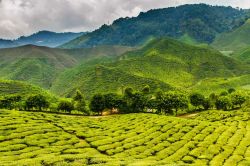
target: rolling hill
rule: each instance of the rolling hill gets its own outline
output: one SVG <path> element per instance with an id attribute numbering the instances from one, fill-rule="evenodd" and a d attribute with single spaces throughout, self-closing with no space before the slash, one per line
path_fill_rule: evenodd
<path id="1" fill-rule="evenodd" d="M 76 38 L 86 33 L 81 32 L 83 33 L 70 33 L 72 32 L 59 33 L 48 31 L 40 31 L 38 32 L 33 34 L 29 36 L 22 36 L 19 38 L 15 40 L 6 40 L 0 39 L 0 48 L 9 48 L 26 45 L 32 44 L 31 45 L 43 46 L 52 47 L 56 47 Z"/>
<path id="2" fill-rule="evenodd" d="M 10 95 L 22 95 L 22 96 L 38 94 L 43 94 L 47 96 L 49 95 L 49 93 L 41 88 L 37 86 L 32 85 L 24 82 L 18 81 L 4 80 L 0 80 L 0 98 L 1 96 Z"/>
<path id="3" fill-rule="evenodd" d="M 250 20 L 247 20 L 243 25 L 231 32 L 223 34 L 218 36 L 212 44 L 212 46 L 221 51 L 227 51 L 238 52 L 250 47 L 250 40 L 249 36 L 250 30 Z"/>
<path id="4" fill-rule="evenodd" d="M 204 79 L 209 78 L 229 78 L 237 76 L 246 75 L 250 73 L 250 69 L 248 65 L 229 57 L 224 56 L 218 51 L 211 48 L 194 46 L 190 45 L 168 38 L 162 38 L 153 40 L 140 49 L 128 52 L 120 56 L 118 60 L 113 62 L 100 63 L 100 65 L 94 65 L 98 63 L 86 63 L 65 71 L 57 79 L 51 90 L 56 93 L 62 95 L 72 94 L 76 89 L 80 89 L 87 95 L 98 92 L 105 92 L 109 91 L 114 92 L 121 92 L 125 85 L 138 89 L 142 88 L 148 84 L 155 90 L 158 88 L 167 89 L 171 89 L 175 88 L 187 90 L 190 89 Z"/>
<path id="5" fill-rule="evenodd" d="M 234 57 L 241 60 L 246 62 L 250 64 L 250 44 L 249 47 L 240 51 L 236 52 L 234 55 Z"/>
<path id="6" fill-rule="evenodd" d="M 0 78 L 6 79 L 26 81 L 33 84 L 49 89 L 52 85 L 53 82 L 60 72 L 64 71 L 65 69 L 70 68 L 74 66 L 82 61 L 88 61 L 88 59 L 95 59 L 101 57 L 115 57 L 129 50 L 133 49 L 129 47 L 109 46 L 105 46 L 86 49 L 78 49 L 68 50 L 52 48 L 36 46 L 32 45 L 20 46 L 22 47 L 4 49 L 0 49 Z"/>
<path id="7" fill-rule="evenodd" d="M 203 4 L 197 4 L 193 5 L 186 5 L 161 9 L 150 10 L 149 12 L 141 13 L 136 17 L 128 18 L 128 17 L 115 20 L 112 25 L 104 25 L 95 31 L 79 37 L 61 46 L 63 48 L 74 48 L 91 47 L 99 45 L 120 45 L 135 46 L 140 45 L 151 39 L 166 36 L 186 40 L 188 35 L 188 42 L 193 41 L 201 43 L 211 43 L 217 35 L 231 30 L 238 27 L 244 23 L 247 12 L 244 10 L 240 10 L 229 7 L 211 6 Z"/>
<path id="8" fill-rule="evenodd" d="M 28 45 L 15 48 L 1 49 L 0 52 L 0 66 L 1 68 L 0 73 L 0 77 L 6 79 L 26 81 L 33 84 L 38 85 L 45 88 L 49 88 L 52 84 L 53 80 L 59 72 L 64 70 L 66 68 L 73 67 L 77 62 L 75 59 L 62 51 L 45 47 L 40 47 L 31 45 Z"/>

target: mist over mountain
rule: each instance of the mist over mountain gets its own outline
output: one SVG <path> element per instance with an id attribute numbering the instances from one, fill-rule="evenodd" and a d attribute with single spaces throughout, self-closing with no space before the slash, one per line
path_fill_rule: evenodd
<path id="1" fill-rule="evenodd" d="M 33 34 L 29 36 L 22 36 L 15 40 L 6 40 L 0 39 L 0 48 L 8 48 L 26 45 L 32 44 L 31 45 L 43 46 L 52 47 L 56 47 L 84 34 L 84 32 L 78 33 L 67 32 L 63 33 L 59 33 L 48 31 L 40 31 L 38 32 Z"/>

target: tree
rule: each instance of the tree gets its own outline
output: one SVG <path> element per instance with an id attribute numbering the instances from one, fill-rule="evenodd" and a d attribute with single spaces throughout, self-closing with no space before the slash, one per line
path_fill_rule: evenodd
<path id="1" fill-rule="evenodd" d="M 78 90 L 77 89 L 75 96 L 73 98 L 74 101 L 80 101 L 84 99 L 83 94 Z"/>
<path id="2" fill-rule="evenodd" d="M 47 101 L 46 97 L 40 94 L 36 95 L 33 95 L 28 97 L 25 103 L 27 109 L 31 109 L 36 108 L 34 109 L 39 109 L 40 112 L 43 108 L 44 109 L 48 108 L 50 103 Z"/>
<path id="3" fill-rule="evenodd" d="M 97 114 L 102 115 L 102 113 L 105 108 L 105 99 L 103 95 L 101 94 L 95 94 L 92 98 L 90 104 L 90 109 L 94 112 L 99 113 Z"/>
<path id="4" fill-rule="evenodd" d="M 144 94 L 137 92 L 134 94 L 133 93 L 132 101 L 130 107 L 131 112 L 143 112 L 146 106 L 147 102 L 147 100 L 145 96 L 144 95 Z"/>
<path id="5" fill-rule="evenodd" d="M 65 111 L 69 113 L 71 113 L 72 110 L 74 110 L 74 106 L 72 102 L 68 100 L 61 100 L 58 105 L 57 110 Z"/>
<path id="6" fill-rule="evenodd" d="M 241 109 L 242 105 L 242 103 L 243 105 L 246 100 L 246 95 L 245 97 L 242 93 L 236 92 L 235 92 L 231 94 L 231 98 L 233 106 L 238 106 L 236 105 L 240 106 Z"/>
<path id="7" fill-rule="evenodd" d="M 158 92 L 156 96 L 157 106 L 158 108 L 158 112 L 171 113 L 172 113 L 174 109 L 175 111 L 176 116 L 179 109 L 183 109 L 188 107 L 188 101 L 187 96 L 181 93 L 175 92 L 169 92 L 165 94 L 161 93 L 163 92 Z"/>
<path id="8" fill-rule="evenodd" d="M 213 108 L 215 105 L 215 103 L 218 97 L 215 93 L 211 93 L 209 96 L 209 98 L 208 98 L 211 104 L 211 108 Z"/>
<path id="9" fill-rule="evenodd" d="M 5 98 L 4 98 L 0 100 L 0 108 L 11 109 L 12 106 L 11 101 Z"/>
<path id="10" fill-rule="evenodd" d="M 146 107 L 152 111 L 156 109 L 158 112 L 157 108 L 158 110 L 158 102 L 156 98 L 152 98 L 148 100 L 146 104 Z"/>
<path id="11" fill-rule="evenodd" d="M 175 110 L 175 115 L 177 115 L 178 109 L 184 109 L 188 107 L 188 100 L 186 96 L 187 95 L 181 94 L 183 93 L 174 92 L 171 92 L 167 93 L 167 95 L 169 97 L 167 97 L 169 101 L 168 101 L 170 108 Z"/>
<path id="12" fill-rule="evenodd" d="M 10 109 L 10 110 L 14 108 L 17 109 L 19 109 L 18 105 L 18 101 L 19 103 L 22 99 L 23 98 L 19 95 L 8 95 L 10 96 L 6 96 L 0 100 L 0 108 L 3 108 Z"/>
<path id="13" fill-rule="evenodd" d="M 85 99 L 82 93 L 78 90 L 77 89 L 75 96 L 74 95 L 73 99 L 75 103 L 75 109 L 79 111 L 80 112 L 86 112 L 86 104 Z"/>
<path id="14" fill-rule="evenodd" d="M 156 114 L 157 113 L 163 113 L 163 110 L 166 109 L 164 105 L 164 94 L 162 90 L 158 90 L 156 93 L 155 97 L 155 101 L 153 101 L 154 106 L 157 108 Z"/>
<path id="15" fill-rule="evenodd" d="M 112 110 L 115 109 L 119 109 L 123 107 L 122 97 L 119 95 L 115 93 L 109 93 L 107 94 L 106 94 L 102 97 L 104 97 L 105 104 L 105 108 Z"/>
<path id="16" fill-rule="evenodd" d="M 131 87 L 127 87 L 129 88 L 126 88 L 124 92 L 124 96 L 132 97 L 132 96 L 134 92 L 134 91 Z"/>
<path id="17" fill-rule="evenodd" d="M 215 106 L 216 104 L 216 108 L 219 110 L 220 109 L 226 110 L 225 111 L 229 109 L 230 109 L 230 108 L 232 105 L 232 103 L 229 97 L 227 96 L 220 96 L 216 101 Z"/>
<path id="18" fill-rule="evenodd" d="M 205 110 L 207 110 L 211 108 L 212 108 L 213 105 L 211 99 L 209 98 L 205 98 L 202 105 Z"/>
<path id="19" fill-rule="evenodd" d="M 189 98 L 190 98 L 190 102 L 193 106 L 198 107 L 202 106 L 204 102 L 205 98 L 202 94 L 196 93 L 194 93 L 190 95 Z"/>

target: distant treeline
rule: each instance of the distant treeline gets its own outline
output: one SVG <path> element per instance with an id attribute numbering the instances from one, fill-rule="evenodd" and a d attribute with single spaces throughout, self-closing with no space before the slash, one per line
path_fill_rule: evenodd
<path id="1" fill-rule="evenodd" d="M 80 114 L 89 115 L 103 115 L 103 112 L 107 110 L 112 113 L 131 113 L 148 112 L 160 114 L 168 114 L 177 115 L 179 111 L 184 112 L 192 112 L 204 110 L 214 109 L 227 111 L 232 109 L 241 108 L 244 103 L 249 99 L 249 95 L 231 88 L 227 91 L 221 92 L 220 94 L 212 93 L 207 97 L 199 93 L 195 93 L 189 94 L 177 91 L 172 91 L 164 92 L 160 90 L 156 92 L 150 92 L 150 86 L 145 86 L 142 91 L 135 91 L 131 88 L 126 88 L 122 95 L 114 93 L 100 94 L 95 94 L 88 102 L 82 93 L 78 89 L 73 97 L 74 98 L 61 99 L 57 101 L 49 101 L 47 97 L 41 94 L 31 95 L 27 97 L 19 95 L 4 96 L 0 98 L 0 108 L 5 109 L 28 110 L 46 111 L 70 113 L 74 111 Z"/>

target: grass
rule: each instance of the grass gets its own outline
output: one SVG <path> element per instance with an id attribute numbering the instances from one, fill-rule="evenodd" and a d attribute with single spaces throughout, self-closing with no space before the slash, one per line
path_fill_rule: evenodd
<path id="1" fill-rule="evenodd" d="M 249 138 L 250 134 L 249 125 L 250 113 L 241 110 L 225 112 L 226 111 L 207 111 L 199 113 L 195 116 L 187 119 L 151 114 L 137 114 L 115 115 L 99 118 L 56 115 L 41 113 L 0 110 L 0 161 L 2 165 L 89 165 L 93 164 L 110 165 L 135 165 L 139 164 L 148 165 L 180 164 L 205 165 L 209 164 L 214 165 L 243 165 L 249 162 L 250 149 L 248 148 L 250 144 Z"/>

